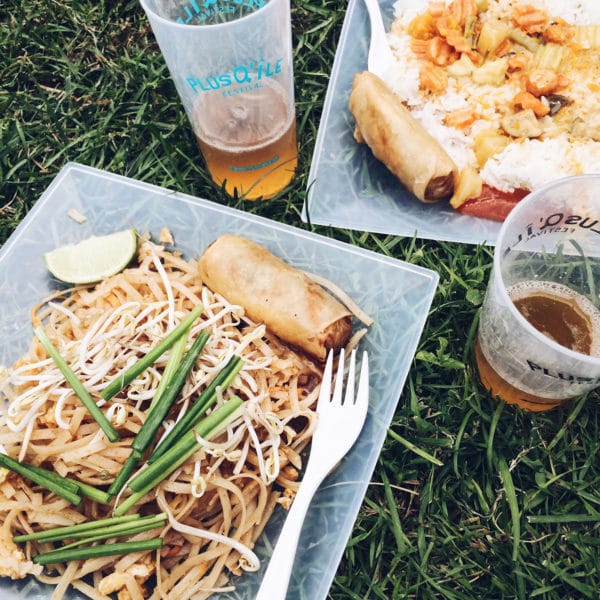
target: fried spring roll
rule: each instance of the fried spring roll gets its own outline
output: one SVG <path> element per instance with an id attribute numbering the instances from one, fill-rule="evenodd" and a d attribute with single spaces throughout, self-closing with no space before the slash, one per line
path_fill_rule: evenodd
<path id="1" fill-rule="evenodd" d="M 352 332 L 352 315 L 343 305 L 301 271 L 291 266 L 271 253 L 261 245 L 242 237 L 226 234 L 214 241 L 205 251 L 199 261 L 199 273 L 204 283 L 215 292 L 220 294 L 233 304 L 240 304 L 252 320 L 264 323 L 269 330 L 284 341 L 304 351 L 320 361 L 325 360 L 329 348 L 338 349 L 347 344 Z"/>
<path id="2" fill-rule="evenodd" d="M 349 102 L 349 107 L 356 121 L 355 139 L 359 142 L 364 142 L 369 146 L 375 157 L 379 160 L 420 200 L 427 203 L 450 199 L 453 194 L 457 172 L 457 167 L 442 147 L 411 114 L 401 101 L 379 77 L 367 71 L 356 74 Z"/>

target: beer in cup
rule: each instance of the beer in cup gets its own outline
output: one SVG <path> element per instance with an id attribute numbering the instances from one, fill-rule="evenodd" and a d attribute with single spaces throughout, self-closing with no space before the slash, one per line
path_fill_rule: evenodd
<path id="1" fill-rule="evenodd" d="M 294 176 L 297 163 L 296 125 L 294 99 L 291 33 L 290 0 L 141 0 L 190 122 L 208 169 L 214 181 L 225 188 L 230 195 L 246 199 L 269 198 L 284 188 Z"/>
<path id="2" fill-rule="evenodd" d="M 568 399 L 600 387 L 600 175 L 581 175 L 557 180 L 531 193 L 513 209 L 503 224 L 495 248 L 492 272 L 480 317 L 475 345 L 475 357 L 481 381 L 493 396 L 533 411 L 549 410 Z"/>

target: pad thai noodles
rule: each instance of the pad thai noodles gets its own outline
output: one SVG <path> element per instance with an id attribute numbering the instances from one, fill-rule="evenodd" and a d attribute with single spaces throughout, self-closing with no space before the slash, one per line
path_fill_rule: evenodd
<path id="1" fill-rule="evenodd" d="M 56 292 L 32 310 L 33 327 L 42 324 L 48 338 L 81 381 L 121 437 L 110 443 L 36 336 L 25 354 L 11 368 L 3 368 L 1 390 L 0 452 L 31 466 L 40 467 L 95 488 L 107 491 L 131 453 L 132 441 L 143 425 L 175 344 L 108 401 L 101 397 L 107 385 L 169 334 L 196 305 L 204 310 L 190 327 L 184 345 L 187 350 L 201 330 L 210 334 L 152 443 L 153 450 L 233 355 L 243 358 L 241 370 L 227 387 L 217 387 L 215 408 L 234 396 L 243 399 L 243 407 L 216 437 L 201 440 L 196 452 L 151 490 L 140 497 L 128 512 L 143 516 L 161 514 L 165 517 L 159 530 L 138 532 L 130 537 L 133 542 L 159 536 L 163 545 L 157 549 L 39 565 L 34 557 L 61 545 L 35 540 L 15 544 L 14 536 L 111 517 L 132 492 L 126 486 L 106 504 L 85 496 L 78 506 L 13 471 L 0 469 L 0 575 L 17 579 L 30 575 L 55 587 L 52 598 L 60 598 L 71 586 L 92 599 L 118 596 L 119 600 L 149 598 L 205 598 L 219 591 L 233 590 L 236 576 L 260 567 L 253 547 L 277 504 L 290 505 L 299 482 L 303 452 L 316 426 L 315 408 L 322 372 L 321 364 L 283 343 L 261 324 L 248 319 L 242 306 L 233 304 L 201 283 L 196 260 L 189 260 L 145 238 L 140 241 L 136 264 L 90 288 L 82 286 Z M 145 469 L 147 451 L 134 474 Z"/>

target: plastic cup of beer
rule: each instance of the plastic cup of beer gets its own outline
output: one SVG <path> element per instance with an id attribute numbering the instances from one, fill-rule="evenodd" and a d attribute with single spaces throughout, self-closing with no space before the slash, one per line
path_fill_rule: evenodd
<path id="1" fill-rule="evenodd" d="M 211 177 L 219 185 L 223 185 L 228 194 L 250 200 L 271 198 L 293 179 L 297 163 L 296 123 L 294 101 L 290 0 L 140 0 L 146 13 L 197 140 Z"/>
<path id="2" fill-rule="evenodd" d="M 493 396 L 532 411 L 545 411 L 557 406 L 569 399 L 588 392 L 600 385 L 600 175 L 582 175 L 557 180 L 531 193 L 512 210 L 501 229 L 494 252 L 493 267 L 480 317 L 475 345 L 475 356 L 481 382 Z"/>

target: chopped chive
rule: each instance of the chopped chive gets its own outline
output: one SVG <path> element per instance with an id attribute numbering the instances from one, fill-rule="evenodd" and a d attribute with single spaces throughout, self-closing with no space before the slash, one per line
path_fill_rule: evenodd
<path id="1" fill-rule="evenodd" d="M 209 338 L 209 334 L 204 329 L 198 335 L 178 368 L 172 378 L 164 388 L 163 392 L 149 412 L 145 421 L 133 440 L 132 448 L 140 452 L 144 452 L 153 440 L 159 428 L 162 424 L 166 416 L 177 396 L 182 388 L 189 373 L 195 364 L 198 356 Z"/>
<path id="2" fill-rule="evenodd" d="M 42 467 L 29 464 L 20 463 L 26 468 L 36 472 L 43 477 L 53 480 L 58 485 L 60 485 L 74 493 L 79 495 L 80 489 L 79 481 L 78 483 L 53 471 Z"/>
<path id="3" fill-rule="evenodd" d="M 154 462 L 174 445 L 178 440 L 195 426 L 207 410 L 215 403 L 217 396 L 217 387 L 225 388 L 231 384 L 243 366 L 243 360 L 234 354 L 213 380 L 199 396 L 196 400 L 157 446 L 147 461 L 150 463 Z"/>
<path id="4" fill-rule="evenodd" d="M 127 522 L 105 527 L 100 530 L 95 530 L 91 536 L 89 533 L 73 542 L 62 546 L 61 548 L 66 549 L 112 538 L 127 536 L 132 536 L 142 532 L 164 526 L 166 522 L 166 515 L 162 513 L 159 515 L 150 515 L 136 520 L 132 522 Z"/>
<path id="5" fill-rule="evenodd" d="M 111 495 L 104 491 L 82 482 L 73 480 L 67 477 L 62 476 L 56 472 L 32 465 L 27 465 L 27 467 L 36 471 L 46 477 L 55 481 L 58 485 L 62 485 L 69 489 L 74 493 L 82 495 L 90 498 L 104 504 L 110 503 L 111 499 Z"/>
<path id="6" fill-rule="evenodd" d="M 68 538 L 82 537 L 82 535 L 89 535 L 102 528 L 124 523 L 130 523 L 141 519 L 140 514 L 134 514 L 117 517 L 111 517 L 90 521 L 86 521 L 78 524 L 52 528 L 31 533 L 18 535 L 13 537 L 13 541 L 17 543 L 29 541 L 36 541 L 47 542 L 61 540 Z"/>
<path id="7" fill-rule="evenodd" d="M 123 465 L 109 489 L 110 494 L 118 494 L 141 460 L 144 453 L 152 441 L 183 386 L 188 375 L 195 364 L 198 356 L 209 338 L 209 334 L 203 330 L 199 334 L 177 369 L 173 370 L 168 383 L 163 387 L 162 392 L 150 408 L 147 418 L 133 440 L 131 453 Z"/>
<path id="8" fill-rule="evenodd" d="M 236 418 L 238 410 L 243 402 L 239 397 L 235 396 L 219 407 L 188 432 L 171 448 L 156 461 L 138 473 L 129 483 L 129 487 L 134 493 L 125 500 L 122 504 L 115 508 L 114 514 L 118 516 L 122 515 L 133 506 L 148 492 L 157 485 L 198 450 L 201 446 L 196 436 L 209 439 L 215 435 Z"/>
<path id="9" fill-rule="evenodd" d="M 112 496 L 117 495 L 123 487 L 142 459 L 143 455 L 142 453 L 134 449 L 132 449 L 128 457 L 119 470 L 119 471 L 110 486 L 108 492 Z"/>
<path id="10" fill-rule="evenodd" d="M 189 335 L 182 335 L 173 345 L 170 352 L 161 378 L 152 398 L 150 406 L 150 411 L 162 394 L 164 389 L 167 384 L 171 380 L 179 366 L 184 355 L 186 346 L 188 341 Z"/>
<path id="11" fill-rule="evenodd" d="M 53 360 L 71 387 L 98 424 L 109 440 L 113 443 L 121 438 L 118 433 L 113 427 L 102 411 L 98 406 L 87 390 L 66 362 L 60 355 L 48 337 L 42 325 L 35 328 L 35 333 L 42 345 Z"/>
<path id="12" fill-rule="evenodd" d="M 57 479 L 60 476 L 56 474 L 48 475 L 49 472 L 39 467 L 34 467 L 20 462 L 4 454 L 0 453 L 0 466 L 15 472 L 43 487 L 51 491 L 68 501 L 77 506 L 81 503 L 82 499 L 78 493 L 73 491 L 71 482 L 66 483 Z"/>
<path id="13" fill-rule="evenodd" d="M 74 560 L 83 560 L 100 557 L 124 554 L 150 550 L 161 548 L 163 542 L 162 538 L 154 538 L 147 540 L 127 542 L 122 542 L 92 546 L 63 549 L 59 549 L 39 554 L 32 559 L 34 563 L 42 565 L 57 563 L 62 563 Z"/>
<path id="14" fill-rule="evenodd" d="M 98 502 L 105 505 L 110 503 L 112 498 L 111 492 L 106 492 L 95 487 L 79 481 L 77 481 L 76 484 L 79 488 L 80 494 Z"/>
<path id="15" fill-rule="evenodd" d="M 203 311 L 203 307 L 198 305 L 164 338 L 146 354 L 112 380 L 101 393 L 102 397 L 106 400 L 110 399 L 153 363 L 183 335 Z"/>

